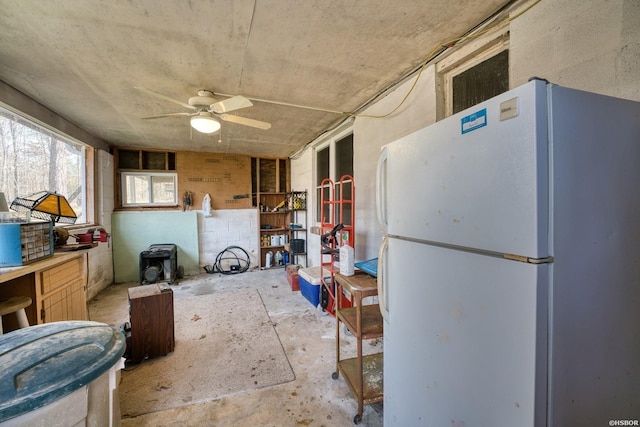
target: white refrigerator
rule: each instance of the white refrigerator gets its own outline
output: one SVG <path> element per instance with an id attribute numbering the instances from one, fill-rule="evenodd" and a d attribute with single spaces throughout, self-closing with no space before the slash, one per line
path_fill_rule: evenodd
<path id="1" fill-rule="evenodd" d="M 384 235 L 379 256 L 379 298 L 384 320 L 384 426 L 492 426 L 609 426 L 611 420 L 640 420 L 640 103 L 560 87 L 541 80 L 532 81 L 384 146 L 377 165 L 377 210 Z"/>

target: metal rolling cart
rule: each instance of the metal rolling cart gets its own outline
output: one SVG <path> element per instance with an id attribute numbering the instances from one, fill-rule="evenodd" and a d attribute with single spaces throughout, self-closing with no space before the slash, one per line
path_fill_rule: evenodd
<path id="1" fill-rule="evenodd" d="M 337 284 L 336 337 L 336 371 L 331 375 L 334 380 L 338 379 L 341 372 L 358 403 L 358 411 L 353 420 L 355 424 L 361 423 L 364 404 L 370 404 L 383 401 L 383 353 L 378 353 L 362 356 L 362 340 L 383 337 L 383 320 L 378 304 L 361 304 L 364 298 L 378 295 L 376 279 L 370 275 L 362 272 L 357 272 L 352 276 L 346 276 L 336 273 L 335 280 Z M 340 359 L 340 325 L 341 321 L 356 339 L 357 353 L 355 358 Z M 344 307 L 341 303 L 344 297 L 342 291 L 343 289 L 350 294 L 352 298 L 350 307 Z"/>

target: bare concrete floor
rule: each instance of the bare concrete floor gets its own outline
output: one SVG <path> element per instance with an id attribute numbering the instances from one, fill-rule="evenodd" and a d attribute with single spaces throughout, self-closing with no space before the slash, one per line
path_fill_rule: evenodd
<path id="1" fill-rule="evenodd" d="M 353 418 L 357 411 L 357 401 L 342 377 L 333 381 L 330 376 L 336 369 L 336 323 L 333 317 L 319 312 L 299 292 L 293 292 L 288 284 L 284 270 L 248 272 L 234 275 L 206 274 L 185 278 L 172 285 L 175 299 L 185 295 L 200 295 L 205 292 L 230 290 L 258 289 L 295 375 L 295 380 L 283 384 L 221 397 L 217 399 L 147 414 L 132 418 L 122 418 L 122 426 L 341 426 L 353 425 Z M 88 303 L 90 319 L 118 326 L 128 320 L 128 307 L 127 288 L 138 283 L 112 285 Z M 365 405 L 361 425 L 374 427 L 383 425 L 381 404 Z M 341 334 L 341 358 L 355 356 L 355 338 Z M 381 340 L 364 341 L 363 346 L 365 354 L 383 350 Z M 181 342 L 176 336 L 176 347 Z"/>

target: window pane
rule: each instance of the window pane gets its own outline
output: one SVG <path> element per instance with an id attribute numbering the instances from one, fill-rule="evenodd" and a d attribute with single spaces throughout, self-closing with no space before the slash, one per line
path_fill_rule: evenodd
<path id="1" fill-rule="evenodd" d="M 317 151 L 317 181 L 316 185 L 319 186 L 324 178 L 329 178 L 329 147 L 324 148 L 324 149 Z"/>
<path id="2" fill-rule="evenodd" d="M 336 142 L 336 153 L 335 157 L 336 161 L 336 175 L 335 180 L 339 181 L 342 176 L 347 175 L 353 175 L 353 134 L 351 134 L 346 137 Z"/>
<path id="3" fill-rule="evenodd" d="M 509 90 L 509 64 L 508 49 L 463 72 L 453 78 L 453 113 L 456 113 L 493 97 Z"/>
<path id="4" fill-rule="evenodd" d="M 127 175 L 125 178 L 126 191 L 125 189 L 125 204 L 135 204 L 150 203 L 149 184 L 149 177 L 144 175 Z"/>
<path id="5" fill-rule="evenodd" d="M 122 192 L 122 206 L 168 206 L 177 205 L 177 174 L 173 173 L 164 173 L 154 172 L 150 173 L 132 172 L 121 172 Z"/>
<path id="6" fill-rule="evenodd" d="M 152 176 L 152 194 L 153 202 L 156 203 L 170 204 L 176 202 L 175 186 L 175 182 L 173 176 L 166 177 L 164 176 Z"/>
<path id="7" fill-rule="evenodd" d="M 9 203 L 17 197 L 31 194 L 42 191 L 53 191 L 66 197 L 78 218 L 76 223 L 86 223 L 86 181 L 85 170 L 86 148 L 81 144 L 37 125 L 7 110 L 0 109 L 0 172 L 0 187 Z"/>

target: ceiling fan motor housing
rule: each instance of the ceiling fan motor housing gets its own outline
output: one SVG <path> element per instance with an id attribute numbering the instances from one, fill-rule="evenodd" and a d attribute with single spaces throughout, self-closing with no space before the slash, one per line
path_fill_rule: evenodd
<path id="1" fill-rule="evenodd" d="M 188 104 L 195 107 L 207 107 L 219 101 L 212 97 L 215 95 L 210 91 L 206 90 L 198 90 L 198 96 L 192 97 L 188 99 Z"/>

